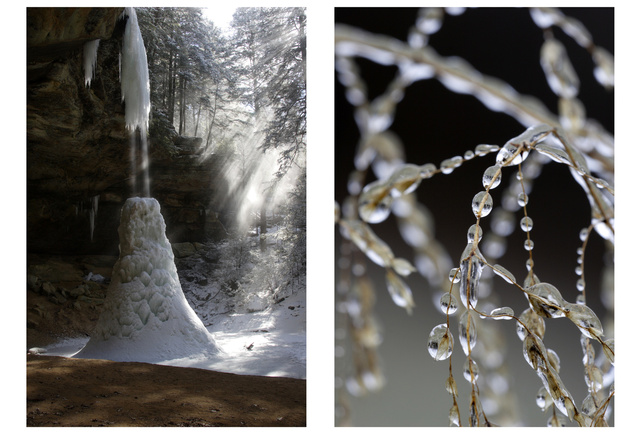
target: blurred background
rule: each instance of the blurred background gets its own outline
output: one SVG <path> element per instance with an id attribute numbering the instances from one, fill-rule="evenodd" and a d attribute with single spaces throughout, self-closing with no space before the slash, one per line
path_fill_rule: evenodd
<path id="1" fill-rule="evenodd" d="M 336 314 L 336 353 L 337 395 L 343 399 L 337 410 L 336 422 L 360 426 L 447 426 L 452 399 L 444 388 L 450 362 L 435 362 L 427 352 L 427 338 L 432 328 L 446 320 L 433 301 L 442 295 L 442 290 L 432 289 L 418 272 L 407 277 L 416 305 L 412 315 L 394 304 L 385 289 L 384 269 L 369 263 L 366 270 L 376 288 L 375 314 L 383 339 L 379 348 L 380 364 L 387 384 L 379 391 L 359 397 L 341 393 L 343 381 L 351 367 L 342 316 Z M 522 94 L 537 96 L 552 113 L 557 114 L 558 97 L 550 90 L 539 62 L 543 33 L 534 23 L 527 8 L 472 8 L 457 16 L 446 15 L 441 29 L 430 38 L 430 45 L 442 56 L 460 56 L 483 74 L 504 80 Z M 405 148 L 406 163 L 439 165 L 442 160 L 461 154 L 483 143 L 501 145 L 526 129 L 510 116 L 488 110 L 474 96 L 452 93 L 433 78 L 413 83 L 398 106 L 391 130 L 399 136 Z M 565 166 L 551 162 L 544 166 L 532 189 L 527 210 L 534 223 L 533 231 L 535 272 L 542 280 L 555 284 L 567 301 L 574 302 L 577 295 L 575 271 L 580 230 L 590 224 L 590 207 L 584 193 Z M 495 163 L 495 153 L 469 161 L 449 175 L 439 174 L 422 182 L 415 195 L 434 216 L 436 239 L 446 247 L 455 268 L 466 245 L 466 230 L 476 221 L 470 207 L 473 196 L 483 189 L 481 180 L 484 169 Z M 544 426 L 551 413 L 541 411 L 534 400 L 542 382 L 525 361 L 514 321 L 480 322 L 497 328 L 509 357 L 505 363 L 511 374 L 508 385 L 509 408 L 520 415 L 522 425 Z M 556 28 L 553 35 L 564 43 L 581 83 L 579 98 L 584 104 L 589 118 L 597 120 L 609 133 L 614 134 L 613 91 L 606 91 L 593 77 L 593 61 L 587 52 Z M 545 346 L 556 351 L 561 359 L 560 375 L 579 407 L 586 394 L 578 329 L 567 319 L 546 320 Z M 359 138 L 352 107 L 346 100 L 344 87 L 335 79 L 335 200 L 341 204 L 348 195 L 347 184 Z M 350 25 L 406 41 L 409 30 L 418 15 L 418 8 L 335 8 L 335 23 Z M 605 256 L 603 239 L 592 233 L 585 257 L 585 276 L 589 303 L 602 321 L 607 339 L 614 336 L 605 319 L 599 295 Z M 565 8 L 564 14 L 580 20 L 591 33 L 594 43 L 613 53 L 614 21 L 613 8 Z M 358 59 L 361 75 L 367 85 L 369 102 L 386 89 L 397 69 Z M 497 262 L 511 271 L 522 285 L 528 253 L 523 250 L 524 233 L 518 229 L 509 237 L 507 251 Z M 459 402 L 463 427 L 468 425 L 469 385 L 462 377 L 463 354 L 458 341 L 456 320 L 452 322 L 454 337 L 453 371 L 459 388 Z M 393 217 L 371 228 L 394 250 L 395 255 L 413 261 L 413 251 L 403 242 Z M 511 306 L 518 316 L 528 305 L 523 293 L 496 278 L 494 286 L 503 303 L 498 306 Z M 491 192 L 496 206 L 511 177 L 505 170 L 501 185 Z M 336 227 L 336 262 L 343 241 Z M 487 235 L 491 215 L 481 222 Z M 500 424 L 500 416 L 488 415 L 490 420 Z M 376 180 L 371 171 L 365 183 Z M 492 404 L 483 402 L 488 413 Z M 523 211 L 515 213 L 519 222 Z"/>

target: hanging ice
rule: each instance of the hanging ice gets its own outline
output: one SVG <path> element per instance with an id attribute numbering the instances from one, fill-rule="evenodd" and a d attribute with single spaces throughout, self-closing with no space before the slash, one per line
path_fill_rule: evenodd
<path id="1" fill-rule="evenodd" d="M 146 51 L 138 23 L 135 9 L 131 7 L 126 7 L 122 16 L 129 16 L 125 29 L 121 59 L 121 87 L 122 99 L 125 103 L 125 123 L 127 128 L 133 131 L 137 128 L 145 131 L 148 125 L 150 106 L 149 78 Z"/>
<path id="2" fill-rule="evenodd" d="M 121 214 L 121 223 L 118 230 L 120 238 L 120 256 L 114 266 L 111 280 L 103 310 L 87 344 L 75 357 L 106 359 L 117 361 L 161 362 L 166 360 L 205 356 L 209 358 L 218 355 L 220 351 L 215 341 L 185 299 L 178 276 L 170 243 L 165 234 L 165 223 L 160 211 L 160 204 L 153 198 L 131 198 L 126 201 Z"/>
<path id="3" fill-rule="evenodd" d="M 83 60 L 85 75 L 85 86 L 89 87 L 94 76 L 97 59 L 98 48 L 100 40 L 96 39 L 88 42 L 84 44 L 83 51 Z"/>
<path id="4" fill-rule="evenodd" d="M 93 241 L 93 237 L 95 228 L 95 220 L 97 215 L 99 203 L 99 195 L 98 195 L 91 197 L 90 218 L 90 231 L 91 241 Z"/>
<path id="5" fill-rule="evenodd" d="M 147 147 L 147 132 L 150 109 L 150 87 L 146 51 L 134 8 L 129 7 L 124 9 L 123 16 L 128 16 L 128 18 L 123 39 L 123 46 L 121 56 L 121 87 L 122 99 L 125 103 L 125 125 L 131 132 L 131 138 L 132 190 L 133 194 L 141 194 L 146 197 L 150 197 L 149 162 Z M 138 170 L 142 171 L 142 188 L 138 188 L 136 177 Z M 135 135 L 137 129 L 139 129 L 140 141 L 138 142 Z M 138 152 L 140 157 L 140 164 L 137 164 Z"/>
<path id="6" fill-rule="evenodd" d="M 120 75 L 122 100 L 125 104 L 125 126 L 131 133 L 132 193 L 150 197 L 149 170 L 149 163 L 147 147 L 147 132 L 150 110 L 150 85 L 146 52 L 139 26 L 135 9 L 131 7 L 126 7 L 120 18 L 128 17 L 123 38 L 123 46 L 120 55 Z M 99 40 L 93 40 L 85 43 L 83 51 L 83 59 L 85 75 L 85 85 L 90 86 L 95 70 Z M 142 188 L 138 188 L 136 177 L 139 171 L 143 172 Z M 138 142 L 136 136 L 136 129 L 139 129 L 140 141 Z"/>

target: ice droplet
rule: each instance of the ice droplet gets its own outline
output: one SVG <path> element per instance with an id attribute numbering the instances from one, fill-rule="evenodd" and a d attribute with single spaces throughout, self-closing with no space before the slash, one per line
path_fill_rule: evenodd
<path id="1" fill-rule="evenodd" d="M 566 316 L 573 321 L 584 335 L 590 338 L 598 338 L 604 336 L 604 332 L 599 319 L 595 313 L 588 306 L 580 304 L 568 304 L 567 309 Z"/>
<path id="2" fill-rule="evenodd" d="M 554 8 L 530 8 L 530 14 L 536 25 L 542 29 L 545 29 L 550 27 L 562 19 L 562 15 L 559 11 Z"/>
<path id="3" fill-rule="evenodd" d="M 416 271 L 416 268 L 407 260 L 403 258 L 394 258 L 391 263 L 394 270 L 399 274 L 403 276 L 407 276 Z"/>
<path id="4" fill-rule="evenodd" d="M 436 33 L 440 29 L 444 15 L 444 9 L 433 7 L 428 8 L 424 8 L 420 9 L 418 17 L 416 21 L 416 26 L 423 34 L 430 35 Z"/>
<path id="5" fill-rule="evenodd" d="M 527 205 L 528 201 L 528 196 L 524 193 L 519 193 L 517 197 L 517 202 L 520 207 L 523 207 Z"/>
<path id="6" fill-rule="evenodd" d="M 527 271 L 531 271 L 534 266 L 534 262 L 532 258 L 528 258 L 525 264 Z"/>
<path id="7" fill-rule="evenodd" d="M 388 182 L 391 187 L 391 195 L 394 197 L 399 197 L 402 195 L 411 193 L 418 187 L 421 181 L 421 169 L 416 165 L 410 164 L 406 164 L 394 172 L 389 179 Z"/>
<path id="8" fill-rule="evenodd" d="M 576 132 L 584 127 L 586 119 L 586 110 L 584 104 L 579 100 L 575 98 L 560 98 L 558 107 L 559 118 L 560 124 L 567 133 Z"/>
<path id="9" fill-rule="evenodd" d="M 478 298 L 479 282 L 485 263 L 475 254 L 461 261 L 460 269 L 461 269 L 460 297 L 462 302 L 465 307 L 469 308 L 469 306 L 474 308 L 477 304 Z"/>
<path id="10" fill-rule="evenodd" d="M 501 172 L 501 165 L 494 165 L 487 168 L 484 172 L 482 179 L 483 185 L 487 190 L 492 189 L 498 186 L 501 182 L 502 173 Z"/>
<path id="11" fill-rule="evenodd" d="M 593 51 L 593 59 L 596 64 L 594 71 L 594 75 L 598 82 L 599 82 L 606 87 L 614 87 L 614 59 L 611 53 L 600 47 L 596 47 Z"/>
<path id="12" fill-rule="evenodd" d="M 580 83 L 578 76 L 575 71 L 567 54 L 564 46 L 560 41 L 553 38 L 547 38 L 543 44 L 541 51 L 541 65 L 546 75 L 549 86 L 557 96 L 567 98 L 573 98 L 578 94 Z"/>
<path id="13" fill-rule="evenodd" d="M 557 318 L 566 316 L 566 312 L 568 303 L 563 298 L 561 294 L 556 287 L 548 283 L 541 282 L 528 287 L 525 292 L 528 298 L 530 304 L 534 311 L 541 316 L 549 318 Z"/>
<path id="14" fill-rule="evenodd" d="M 536 396 L 536 403 L 539 408 L 544 411 L 548 408 L 553 404 L 553 401 L 544 387 L 541 387 L 538 391 L 537 395 Z"/>
<path id="15" fill-rule="evenodd" d="M 450 409 L 449 416 L 449 426 L 460 426 L 460 415 L 459 410 L 457 405 L 455 405 Z"/>
<path id="16" fill-rule="evenodd" d="M 586 240 L 588 236 L 589 232 L 588 228 L 582 228 L 579 233 L 579 237 L 582 242 L 586 241 Z"/>
<path id="17" fill-rule="evenodd" d="M 482 228 L 479 226 L 475 224 L 474 224 L 468 229 L 467 234 L 467 242 L 470 243 L 474 243 L 476 239 L 476 232 L 477 234 L 477 242 L 481 241 L 483 234 Z"/>
<path id="18" fill-rule="evenodd" d="M 525 232 L 529 232 L 532 230 L 533 226 L 533 222 L 531 218 L 527 216 L 526 216 L 521 219 L 520 224 L 521 229 Z"/>
<path id="19" fill-rule="evenodd" d="M 553 414 L 547 421 L 547 427 L 565 427 L 566 425 L 565 420 L 561 417 L 557 416 L 559 415 Z"/>
<path id="20" fill-rule="evenodd" d="M 590 365 L 585 367 L 585 375 L 584 373 L 585 382 L 591 392 L 596 392 L 600 391 L 603 387 L 603 376 L 602 372 L 598 366 Z"/>
<path id="21" fill-rule="evenodd" d="M 545 124 L 541 124 L 527 128 L 524 132 L 505 143 L 496 156 L 496 163 L 508 166 L 517 165 L 523 162 L 528 156 L 530 147 L 535 144 L 542 138 L 552 131 L 551 127 Z"/>
<path id="22" fill-rule="evenodd" d="M 426 163 L 428 164 L 425 164 L 420 167 L 421 175 L 422 179 L 426 179 L 432 177 L 437 170 L 437 168 L 434 164 L 430 163 Z"/>
<path id="23" fill-rule="evenodd" d="M 448 14 L 453 16 L 457 16 L 463 14 L 466 10 L 466 8 L 464 7 L 445 7 L 445 12 Z"/>
<path id="24" fill-rule="evenodd" d="M 475 347 L 477 340 L 477 333 L 476 329 L 475 322 L 472 315 L 467 310 L 460 316 L 458 329 L 459 333 L 459 340 L 464 352 L 468 356 L 473 348 Z"/>
<path id="25" fill-rule="evenodd" d="M 440 299 L 440 308 L 444 314 L 452 315 L 456 313 L 458 306 L 456 298 L 448 293 L 444 293 Z"/>
<path id="26" fill-rule="evenodd" d="M 389 246 L 379 238 L 367 224 L 359 220 L 344 220 L 340 222 L 340 230 L 342 235 L 346 238 L 350 240 L 375 263 L 384 267 L 388 267 L 391 263 L 394 257 L 393 252 Z"/>
<path id="27" fill-rule="evenodd" d="M 493 207 L 493 200 L 491 196 L 488 192 L 479 192 L 474 197 L 472 201 L 472 209 L 475 215 L 479 217 L 484 217 L 488 215 L 491 211 Z"/>
<path id="28" fill-rule="evenodd" d="M 474 384 L 478 382 L 477 381 L 479 376 L 479 370 L 477 364 L 473 359 L 469 358 L 465 363 L 464 361 L 463 370 L 463 377 L 469 382 Z"/>
<path id="29" fill-rule="evenodd" d="M 507 282 L 510 284 L 514 283 L 516 279 L 514 275 L 508 270 L 502 266 L 498 264 L 494 264 L 492 268 L 495 274 L 496 274 L 502 278 Z"/>
<path id="30" fill-rule="evenodd" d="M 512 319 L 514 315 L 514 310 L 509 307 L 501 307 L 491 311 L 490 315 L 493 319 L 500 320 L 508 320 Z"/>
<path id="31" fill-rule="evenodd" d="M 458 395 L 457 385 L 455 380 L 453 376 L 449 376 L 446 382 L 445 387 L 445 388 L 449 394 L 455 397 L 459 396 Z"/>
<path id="32" fill-rule="evenodd" d="M 402 153 L 404 149 L 403 143 L 398 135 L 388 130 L 377 133 L 373 133 L 361 139 L 353 162 L 358 170 L 364 170 L 371 165 L 374 160 L 381 156 L 389 158 L 395 158 L 402 157 Z"/>
<path id="33" fill-rule="evenodd" d="M 356 377 L 351 376 L 345 380 L 345 387 L 349 393 L 353 396 L 357 397 L 362 396 L 366 394 L 364 386 L 360 384 Z"/>
<path id="34" fill-rule="evenodd" d="M 537 372 L 546 368 L 546 351 L 541 341 L 541 339 L 534 335 L 528 334 L 523 341 L 523 354 L 528 364 Z"/>
<path id="35" fill-rule="evenodd" d="M 559 148 L 549 145 L 545 143 L 539 143 L 534 147 L 538 152 L 550 158 L 554 161 L 558 163 L 562 163 L 568 165 L 573 165 L 569 157 L 565 151 Z"/>
<path id="36" fill-rule="evenodd" d="M 410 314 L 414 305 L 411 289 L 409 287 L 395 272 L 388 270 L 386 276 L 387 288 L 391 297 L 395 304 L 406 309 Z"/>
<path id="37" fill-rule="evenodd" d="M 428 353 L 437 361 L 444 360 L 450 357 L 452 353 L 454 343 L 452 335 L 446 324 L 440 324 L 432 329 L 429 336 L 428 343 Z"/>
<path id="38" fill-rule="evenodd" d="M 480 157 L 487 155 L 489 153 L 494 152 L 499 150 L 500 148 L 498 145 L 482 144 L 476 146 L 475 150 L 475 154 L 479 156 Z"/>
<path id="39" fill-rule="evenodd" d="M 443 174 L 449 174 L 453 172 L 453 170 L 461 165 L 464 159 L 460 156 L 456 156 L 451 158 L 443 160 L 440 165 L 440 168 Z"/>
<path id="40" fill-rule="evenodd" d="M 519 317 L 519 321 L 516 326 L 516 331 L 518 336 L 522 341 L 528 334 L 526 327 L 533 333 L 537 335 L 538 337 L 543 338 L 545 333 L 545 328 L 546 326 L 543 318 L 539 315 L 531 308 L 527 308 Z M 520 323 L 522 322 L 526 328 Z"/>
<path id="41" fill-rule="evenodd" d="M 459 282 L 460 280 L 460 272 L 459 268 L 452 268 L 449 274 L 449 280 L 454 284 Z"/>
<path id="42" fill-rule="evenodd" d="M 562 27 L 565 33 L 570 36 L 581 46 L 585 48 L 588 48 L 593 45 L 593 37 L 584 25 L 578 20 L 572 17 L 566 17 Z"/>
<path id="43" fill-rule="evenodd" d="M 496 163 L 503 166 L 510 166 L 517 165 L 521 163 L 525 160 L 528 155 L 529 151 L 524 147 L 520 149 L 520 145 L 511 143 L 511 141 L 509 141 L 501 148 L 496 157 Z"/>
<path id="44" fill-rule="evenodd" d="M 590 393 L 583 401 L 582 403 L 581 410 L 583 413 L 589 417 L 593 417 L 596 411 L 597 407 L 597 405 L 594 398 Z"/>
<path id="45" fill-rule="evenodd" d="M 391 206 L 393 199 L 390 193 L 390 189 L 386 182 L 376 181 L 365 186 L 359 197 L 358 204 L 358 210 L 361 218 L 368 223 L 379 223 L 387 219 L 391 211 Z"/>
<path id="46" fill-rule="evenodd" d="M 558 372 L 560 372 L 560 359 L 558 355 L 555 351 L 551 349 L 547 349 L 547 356 L 550 363 L 553 368 Z"/>

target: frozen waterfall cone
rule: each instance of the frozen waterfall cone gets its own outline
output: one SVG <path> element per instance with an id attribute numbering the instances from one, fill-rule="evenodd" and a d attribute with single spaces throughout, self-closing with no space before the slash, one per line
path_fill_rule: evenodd
<path id="1" fill-rule="evenodd" d="M 120 238 L 120 256 L 113 268 L 112 278 L 102 312 L 87 344 L 75 357 L 104 359 L 122 361 L 159 362 L 175 359 L 219 356 L 220 350 L 213 338 L 187 302 L 180 285 L 171 247 L 165 233 L 165 223 L 160 211 L 160 204 L 154 198 L 131 198 L 126 201 L 121 213 L 121 222 L 118 230 Z"/>

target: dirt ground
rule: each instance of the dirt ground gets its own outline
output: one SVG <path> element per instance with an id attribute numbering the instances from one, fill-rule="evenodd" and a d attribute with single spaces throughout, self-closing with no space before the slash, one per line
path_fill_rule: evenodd
<path id="1" fill-rule="evenodd" d="M 236 426 L 267 427 L 306 426 L 306 381 L 299 379 L 235 375 L 193 368 L 172 367 L 143 363 L 79 359 L 28 354 L 27 360 L 27 427 L 59 427 L 117 426 L 122 427 Z"/>

